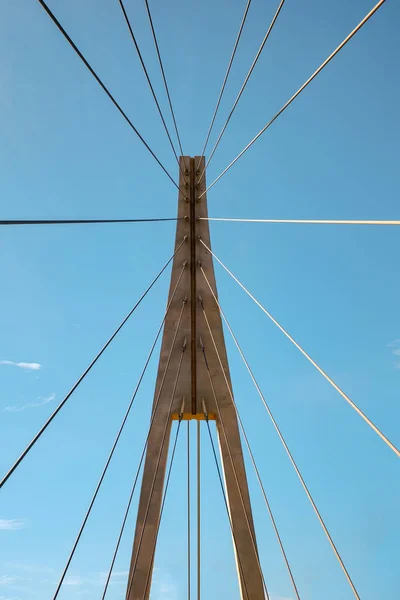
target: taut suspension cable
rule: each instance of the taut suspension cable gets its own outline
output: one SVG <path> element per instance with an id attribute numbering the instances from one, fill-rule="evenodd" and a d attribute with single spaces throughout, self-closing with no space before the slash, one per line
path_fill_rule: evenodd
<path id="1" fill-rule="evenodd" d="M 211 374 L 203 341 L 201 339 L 200 343 L 206 368 L 208 375 L 218 416 L 218 422 L 221 427 L 229 456 L 240 499 L 245 517 L 248 530 L 252 544 L 257 564 L 262 581 L 267 600 L 269 600 L 269 595 L 258 554 L 257 546 L 252 526 L 250 522 L 239 481 L 235 465 L 229 443 L 217 396 Z M 203 307 L 203 315 L 205 314 Z"/>
<path id="2" fill-rule="evenodd" d="M 131 590 L 140 553 L 141 547 L 149 513 L 152 498 L 154 491 L 157 476 L 162 454 L 168 430 L 170 418 L 172 413 L 172 408 L 175 397 L 176 390 L 179 379 L 184 353 L 187 347 L 186 338 L 182 346 L 182 347 L 174 383 L 169 406 L 168 409 L 168 417 L 165 423 L 156 465 L 152 482 L 148 501 L 143 522 L 136 552 L 136 556 L 131 571 L 131 577 L 128 588 L 127 597 L 128 599 Z"/>
<path id="3" fill-rule="evenodd" d="M 247 369 L 259 395 L 264 405 L 276 431 L 297 475 L 317 517 L 330 544 L 340 565 L 357 600 L 360 600 L 359 596 L 350 576 L 337 549 L 321 515 L 302 476 L 300 471 L 290 451 L 268 404 L 265 399 L 248 363 L 234 334 L 221 308 L 220 310 L 221 314 L 226 324 L 234 342 Z"/>
<path id="4" fill-rule="evenodd" d="M 264 37 L 254 60 L 247 74 L 229 114 L 213 148 L 198 181 L 200 182 L 203 177 L 220 142 L 231 118 L 255 67 L 273 28 L 285 1 L 286 0 L 281 0 L 276 11 L 269 27 Z"/>
<path id="5" fill-rule="evenodd" d="M 187 239 L 186 235 L 180 244 L 179 244 L 174 253 L 166 263 L 142 295 L 105 344 L 86 369 L 60 403 L 28 445 L 0 482 L 0 490 L 13 473 L 50 424 L 66 403 L 71 396 L 116 336 L 151 289 L 173 259 Z"/>
<path id="6" fill-rule="evenodd" d="M 181 155 L 183 156 L 184 154 L 178 129 L 177 122 L 174 111 L 167 81 L 162 59 L 155 30 L 151 13 L 148 0 L 145 0 L 146 9 L 149 20 L 150 25 L 158 59 L 166 92 L 171 113 L 178 142 Z"/>
<path id="7" fill-rule="evenodd" d="M 170 462 L 166 480 L 164 492 L 160 510 L 160 514 L 157 523 L 156 532 L 152 552 L 152 564 L 154 564 L 154 559 L 155 555 L 158 536 L 165 503 L 169 485 L 171 473 L 175 455 L 177 444 L 178 439 L 183 416 L 184 415 L 180 414 L 172 450 Z M 146 583 L 144 594 L 144 598 L 146 598 L 147 594 L 148 587 L 150 582 L 150 569 L 147 574 Z M 190 594 L 188 599 L 190 600 Z"/>
<path id="8" fill-rule="evenodd" d="M 224 366 L 206 313 L 203 306 L 203 313 L 207 326 L 218 360 L 229 394 L 231 398 L 246 445 L 260 486 L 269 515 L 275 534 L 283 556 L 284 560 L 297 600 L 301 600 L 300 596 L 283 544 L 271 507 L 265 491 L 253 453 L 238 409 L 234 398 L 232 388 L 227 376 L 226 371 Z M 217 298 L 207 277 L 202 267 L 200 267 L 201 271 L 222 316 L 223 313 Z M 224 315 L 225 323 L 227 321 Z"/>
<path id="9" fill-rule="evenodd" d="M 177 189 L 179 189 L 178 185 L 142 136 L 106 86 L 97 74 L 74 42 L 50 9 L 44 0 L 37 0 L 57 27 L 85 65 L 125 120 L 153 157 Z"/>
<path id="10" fill-rule="evenodd" d="M 135 219 L 57 219 L 53 220 L 49 219 L 43 220 L 0 220 L 0 226 L 11 225 L 37 225 L 82 224 L 102 224 L 125 223 L 152 222 L 175 221 L 180 220 L 183 218 L 178 218 L 157 218 Z"/>
<path id="11" fill-rule="evenodd" d="M 222 476 L 218 461 L 217 455 L 213 438 L 212 437 L 209 421 L 208 414 L 204 405 L 204 416 L 206 423 L 214 459 L 218 475 L 218 477 L 228 518 L 229 523 L 233 541 L 235 546 L 236 553 L 239 569 L 241 576 L 241 580 L 244 586 L 247 600 L 251 600 L 247 588 L 246 579 L 245 581 L 244 574 L 240 554 L 238 550 L 237 542 L 229 507 Z"/>
<path id="12" fill-rule="evenodd" d="M 400 451 L 365 414 L 350 398 L 329 376 L 294 339 L 283 327 L 246 288 L 233 274 L 202 240 L 199 240 L 203 245 L 212 255 L 225 270 L 257 305 L 280 330 L 303 355 L 320 373 L 370 427 L 387 445 L 399 458 L 400 456 Z"/>
<path id="13" fill-rule="evenodd" d="M 179 275 L 177 283 L 175 286 L 162 321 L 158 329 L 156 336 L 133 394 L 121 424 L 115 439 L 103 470 L 80 528 L 60 579 L 52 600 L 56 600 L 79 542 L 87 522 L 105 476 L 127 420 L 146 371 L 156 345 L 166 319 L 170 307 L 185 269 L 187 264 L 184 264 Z"/>
<path id="14" fill-rule="evenodd" d="M 166 363 L 166 365 L 152 413 L 148 431 L 142 452 L 139 464 L 131 491 L 127 506 L 122 523 L 119 536 L 116 545 L 103 592 L 102 600 L 104 600 L 112 573 L 115 562 L 118 552 L 121 540 L 125 527 L 131 504 L 142 464 L 156 413 L 160 400 L 161 394 L 164 384 L 166 375 L 171 359 L 175 343 L 180 326 L 187 299 L 183 300 L 178 320 L 176 326 L 171 346 Z M 177 289 L 179 283 L 179 279 L 174 289 Z"/>
<path id="15" fill-rule="evenodd" d="M 199 217 L 199 220 L 211 221 L 228 222 L 260 223 L 279 224 L 312 224 L 335 225 L 369 225 L 392 226 L 396 226 L 400 225 L 400 220 L 332 220 L 288 219 L 252 219 L 230 218 Z"/>
<path id="16" fill-rule="evenodd" d="M 118 0 L 122 12 L 129 31 L 138 56 L 147 81 L 159 114 L 171 147 L 179 167 L 180 166 L 179 159 L 177 154 L 170 134 L 164 117 L 160 106 L 148 72 L 145 64 L 138 44 L 135 36 L 128 16 L 124 5 L 123 0 Z"/>
<path id="17" fill-rule="evenodd" d="M 203 157 L 205 152 L 217 114 L 227 82 L 240 39 L 252 0 L 248 0 L 245 9 L 239 29 L 234 46 L 229 62 L 225 75 L 214 112 L 211 121 L 201 154 Z"/>
<path id="18" fill-rule="evenodd" d="M 322 70 L 363 26 L 370 18 L 383 4 L 386 0 L 380 0 L 373 8 L 352 31 L 307 80 L 287 102 L 283 106 L 275 115 L 233 160 L 211 184 L 206 189 L 199 197 L 198 199 L 205 195 L 238 160 L 276 120 L 297 97 Z"/>

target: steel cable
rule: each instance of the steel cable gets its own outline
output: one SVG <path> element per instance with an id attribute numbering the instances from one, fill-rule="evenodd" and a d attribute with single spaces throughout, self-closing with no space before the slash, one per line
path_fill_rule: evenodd
<path id="1" fill-rule="evenodd" d="M 328 57 L 297 91 L 283 106 L 275 115 L 247 145 L 222 172 L 206 189 L 199 197 L 198 200 L 207 193 L 221 178 L 239 159 L 255 142 L 275 121 L 297 97 L 322 70 L 348 42 L 383 4 L 387 0 L 380 0 L 373 8 L 351 32 Z"/>
<path id="2" fill-rule="evenodd" d="M 168 86 L 165 72 L 162 60 L 157 38 L 149 5 L 148 0 L 145 0 L 146 9 L 149 20 L 150 25 L 158 59 L 166 92 L 171 113 L 172 117 L 180 151 L 182 156 L 184 155 L 181 142 L 176 119 Z"/>
<path id="3" fill-rule="evenodd" d="M 335 225 L 369 225 L 392 226 L 396 226 L 400 225 L 400 220 L 316 220 L 294 219 L 252 219 L 230 218 L 199 217 L 199 220 L 211 221 L 230 222 L 260 223 L 279 224 L 312 224 Z"/>
<path id="4" fill-rule="evenodd" d="M 158 536 L 162 517 L 169 485 L 172 468 L 176 451 L 176 448 L 182 421 L 182 416 L 180 415 L 173 445 L 170 462 L 168 470 L 167 475 L 163 497 L 160 510 L 160 514 L 157 523 L 155 537 L 152 553 L 152 558 L 151 563 L 154 564 L 155 555 Z M 146 583 L 143 599 L 147 599 L 147 592 L 150 581 L 150 569 L 147 574 Z"/>
<path id="5" fill-rule="evenodd" d="M 241 582 L 243 582 L 246 594 L 247 600 L 251 600 L 249 593 L 248 593 L 246 581 L 244 577 L 242 564 L 240 554 L 238 551 L 237 543 L 230 512 L 221 472 L 217 457 L 214 441 L 212 437 L 211 431 L 209 423 L 208 414 L 204 411 L 204 415 L 208 432 L 218 476 L 219 481 L 229 522 L 231 533 L 235 548 L 235 552 L 237 559 L 238 564 L 241 577 Z"/>
<path id="6" fill-rule="evenodd" d="M 169 173 L 151 148 L 129 118 L 120 105 L 100 78 L 74 42 L 50 9 L 44 1 L 45 0 L 37 0 L 59 30 L 96 80 L 117 109 L 143 144 L 165 173 L 177 189 L 180 189 L 178 185 Z"/>
<path id="7" fill-rule="evenodd" d="M 156 345 L 166 319 L 169 309 L 174 298 L 179 284 L 187 264 L 184 264 L 182 268 L 176 284 L 169 300 L 166 311 L 157 332 L 156 336 L 133 394 L 112 447 L 90 503 L 67 561 L 52 600 L 56 600 L 63 583 L 69 567 L 81 537 L 103 481 L 125 425 L 144 376 Z"/>
<path id="8" fill-rule="evenodd" d="M 138 44 L 131 25 L 130 20 L 128 16 L 124 5 L 123 0 L 118 0 L 119 4 L 132 39 L 134 45 L 147 81 L 159 114 L 170 144 L 175 157 L 179 167 L 180 167 L 179 159 L 177 154 L 170 134 L 164 117 L 160 106 L 148 72 L 145 64 Z"/>
<path id="9" fill-rule="evenodd" d="M 165 424 L 162 437 L 154 474 L 150 490 L 149 497 L 146 509 L 140 536 L 139 537 L 135 560 L 131 569 L 131 575 L 126 597 L 129 598 L 130 592 L 132 587 L 140 552 L 149 514 L 152 497 L 154 490 L 162 454 L 168 430 L 170 415 L 171 417 L 173 403 L 182 365 L 183 357 L 187 346 L 185 338 L 182 348 L 172 391 L 170 403 L 168 409 L 168 417 Z"/>
<path id="10" fill-rule="evenodd" d="M 280 330 L 289 340 L 332 386 L 353 409 L 369 426 L 387 445 L 399 458 L 400 456 L 400 451 L 382 432 L 349 397 L 311 357 L 294 339 L 283 327 L 246 288 L 233 274 L 201 239 L 199 241 L 203 244 L 203 245 L 226 271 L 255 303 Z"/>
<path id="11" fill-rule="evenodd" d="M 267 403 L 242 351 L 234 334 L 217 300 L 216 300 L 222 316 L 226 324 L 234 342 L 247 369 L 257 390 L 276 431 L 293 466 L 303 488 L 328 540 L 341 567 L 343 571 L 355 597 L 360 600 L 360 598 L 352 580 L 336 547 L 331 536 L 319 511 L 295 461 L 292 455 Z M 213 292 L 214 299 L 216 298 Z"/>
<path id="12" fill-rule="evenodd" d="M 232 472 L 233 472 L 244 514 L 249 534 L 252 544 L 258 568 L 262 581 L 267 600 L 269 600 L 269 594 L 267 588 L 258 553 L 256 542 L 252 526 L 249 519 L 246 508 L 235 465 L 232 455 L 227 436 L 224 423 L 219 405 L 218 398 L 216 393 L 209 366 L 204 345 L 202 341 L 200 343 L 209 380 L 218 416 L 218 421 L 222 429 L 223 435 L 232 467 Z M 204 308 L 203 309 L 203 315 L 205 315 Z"/>
<path id="13" fill-rule="evenodd" d="M 6 482 L 47 428 L 66 403 L 70 397 L 101 356 L 116 336 L 145 297 L 168 266 L 187 239 L 187 235 L 178 246 L 174 253 L 170 258 L 139 299 L 105 344 L 86 369 L 60 403 L 28 445 L 0 482 L 0 490 Z"/>
<path id="14" fill-rule="evenodd" d="M 151 222 L 176 221 L 180 220 L 183 218 L 178 218 L 157 218 L 135 219 L 57 219 L 53 220 L 49 219 L 43 220 L 0 220 L 0 226 L 13 225 L 47 225 L 70 224 L 101 224 L 124 223 Z"/>
<path id="15" fill-rule="evenodd" d="M 132 488 L 120 530 L 120 532 L 114 552 L 103 591 L 102 600 L 105 598 L 120 544 L 125 527 L 136 486 L 140 471 L 144 458 L 151 430 L 160 399 L 165 380 L 165 378 L 170 362 L 177 335 L 180 327 L 182 317 L 187 300 L 186 297 L 183 301 L 181 309 L 176 326 L 169 354 L 167 359 L 166 366 L 153 409 L 148 431 L 142 452 L 141 457 Z M 176 287 L 177 288 L 179 282 L 178 280 Z"/>
<path id="16" fill-rule="evenodd" d="M 245 9 L 240 26 L 229 62 L 224 78 L 217 102 L 211 121 L 201 154 L 203 157 L 205 152 L 218 111 L 227 82 L 228 78 L 237 49 L 244 26 L 252 0 L 248 0 Z"/>
<path id="17" fill-rule="evenodd" d="M 286 0 L 281 0 L 276 11 L 269 27 L 260 46 L 255 58 L 248 72 L 239 92 L 238 96 L 237 96 L 230 112 L 212 150 L 198 181 L 199 183 L 203 177 L 208 166 L 222 138 L 232 116 L 236 108 L 246 86 L 255 67 L 277 19 L 285 1 Z"/>
<path id="18" fill-rule="evenodd" d="M 262 493 L 277 540 L 296 596 L 297 600 L 301 600 L 300 595 L 287 556 L 267 495 L 265 491 L 253 453 L 237 406 L 233 394 L 232 388 L 229 381 L 216 344 L 215 339 L 206 314 L 204 310 L 204 315 L 209 332 L 228 391 L 237 416 L 240 428 L 242 432 L 257 479 Z M 205 273 L 203 268 L 200 267 L 201 271 L 206 282 L 221 314 L 230 331 L 231 330 L 226 318 L 221 308 L 217 298 Z"/>

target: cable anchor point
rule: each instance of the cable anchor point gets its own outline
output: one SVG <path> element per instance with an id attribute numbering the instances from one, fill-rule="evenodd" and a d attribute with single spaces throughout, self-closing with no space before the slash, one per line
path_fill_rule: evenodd
<path id="1" fill-rule="evenodd" d="M 201 399 L 203 411 L 205 420 L 208 422 L 209 419 L 204 397 L 201 398 Z"/>
<path id="2" fill-rule="evenodd" d="M 182 421 L 184 412 L 185 400 L 185 396 L 183 396 L 182 401 L 181 407 L 179 415 L 179 421 Z"/>

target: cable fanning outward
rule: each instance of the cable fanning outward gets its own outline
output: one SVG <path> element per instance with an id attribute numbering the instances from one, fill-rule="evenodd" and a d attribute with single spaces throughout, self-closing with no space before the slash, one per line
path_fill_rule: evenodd
<path id="1" fill-rule="evenodd" d="M 206 277 L 206 279 L 212 294 L 227 327 L 255 386 L 284 448 L 292 464 L 304 490 L 321 525 L 326 536 L 342 569 L 355 597 L 360 600 L 358 593 L 339 553 L 334 543 L 322 517 L 312 497 L 297 465 L 275 420 L 269 406 L 266 401 L 263 395 L 234 334 Z M 278 533 L 274 524 L 274 529 L 279 537 L 279 541 L 292 582 L 296 592 L 297 598 L 299 598 L 297 588 L 293 577 Z M 231 389 L 227 381 L 225 371 L 220 360 L 224 376 L 231 394 Z M 233 402 L 240 424 L 241 420 L 237 410 L 236 405 L 232 397 Z M 242 424 L 241 428 L 247 444 L 248 442 Z M 265 491 L 263 493 L 266 501 Z M 255 462 L 252 462 L 255 467 Z M 248 449 L 250 450 L 249 444 Z"/>
<path id="2" fill-rule="evenodd" d="M 179 159 L 177 154 L 160 106 L 149 75 L 146 67 L 135 36 L 128 16 L 124 5 L 123 0 L 117 0 L 120 6 L 126 23 L 128 28 L 134 45 L 151 92 L 167 136 L 171 147 L 177 162 L 180 167 Z"/>
<path id="3" fill-rule="evenodd" d="M 258 139 L 275 121 L 297 97 L 322 70 L 363 26 L 370 18 L 383 4 L 387 0 L 380 0 L 373 8 L 352 31 L 339 45 L 307 80 L 264 127 L 231 162 L 220 174 L 206 189 L 199 197 L 199 199 L 207 193 L 239 159 Z"/>
<path id="4" fill-rule="evenodd" d="M 170 363 L 177 336 L 179 331 L 184 310 L 187 302 L 187 298 L 184 298 L 176 326 L 169 353 L 167 358 L 166 365 L 160 385 L 154 405 L 148 431 L 142 452 L 140 461 L 136 473 L 129 499 L 120 530 L 120 532 L 109 569 L 102 597 L 102 600 L 104 600 L 112 573 L 122 537 L 124 531 L 130 508 L 140 471 L 144 458 L 148 442 L 153 424 L 163 388 L 166 376 Z M 179 284 L 181 278 L 179 278 L 172 294 L 174 294 Z"/>
<path id="5" fill-rule="evenodd" d="M 88 509 L 84 518 L 70 554 L 60 579 L 54 595 L 53 600 L 57 598 L 72 560 L 86 524 L 99 491 L 118 443 L 127 420 L 146 371 L 156 345 L 165 322 L 168 312 L 177 290 L 180 281 L 186 267 L 185 263 L 182 268 L 170 299 L 165 313 L 157 332 L 156 336 L 133 394 L 113 444 L 104 468 L 97 485 Z"/>
<path id="6" fill-rule="evenodd" d="M 145 453 L 147 442 L 146 442 L 142 454 L 138 469 L 135 477 L 134 484 L 132 488 L 124 518 L 118 539 L 112 562 L 107 577 L 104 590 L 103 591 L 102 600 L 104 600 L 107 592 L 112 573 L 113 568 L 123 533 L 133 497 L 133 494 L 135 490 L 138 477 Z M 178 425 L 173 447 L 170 464 L 167 476 L 166 484 L 157 527 L 156 539 L 157 541 L 158 532 L 165 502 L 165 500 L 169 484 L 170 476 L 175 455 L 176 447 L 181 424 L 181 420 L 180 418 Z M 148 581 L 146 581 L 146 589 L 147 591 Z M 153 555 L 153 561 L 154 559 L 155 549 Z"/>
<path id="7" fill-rule="evenodd" d="M 262 581 L 267 600 L 269 600 L 269 594 L 267 588 L 258 553 L 254 532 L 248 516 L 237 472 L 228 440 L 225 427 L 220 408 L 218 399 L 212 377 L 204 345 L 202 341 L 200 343 L 203 356 L 212 392 L 213 397 L 217 411 L 219 424 L 222 429 L 223 435 L 230 460 L 242 507 L 253 548 L 258 568 Z M 206 320 L 205 312 L 203 307 L 203 314 Z"/>
<path id="8" fill-rule="evenodd" d="M 239 569 L 245 590 L 247 600 L 251 600 L 247 588 L 246 582 L 244 577 L 240 554 L 238 551 L 237 543 L 232 520 L 230 512 L 227 498 L 225 490 L 224 485 L 223 479 L 218 461 L 217 454 L 211 432 L 208 415 L 204 406 L 204 417 L 205 419 L 214 459 L 225 506 L 227 514 L 231 532 L 232 537 L 236 551 L 236 555 L 238 562 Z"/>
<path id="9" fill-rule="evenodd" d="M 266 494 L 252 450 L 239 412 L 234 398 L 232 388 L 227 376 L 226 371 L 221 358 L 207 315 L 203 305 L 203 314 L 218 360 L 236 415 L 243 435 L 258 482 L 264 498 L 271 522 L 287 568 L 297 600 L 301 600 L 298 590 L 283 544 L 269 501 Z M 202 266 L 199 267 L 210 291 L 217 305 L 219 310 L 225 321 L 227 323 L 226 317 L 223 313 L 216 296 Z"/>
<path id="10" fill-rule="evenodd" d="M 247 74 L 229 114 L 213 148 L 198 181 L 199 183 L 203 177 L 208 166 L 221 140 L 231 118 L 235 110 L 253 71 L 267 41 L 283 6 L 285 0 L 281 0 L 276 11 L 269 27 L 260 46 L 255 58 Z"/>
<path id="11" fill-rule="evenodd" d="M 0 226 L 11 225 L 48 225 L 71 224 L 102 224 L 125 223 L 150 222 L 175 221 L 183 219 L 174 217 L 176 218 L 159 218 L 137 219 L 63 219 L 49 220 L 51 219 L 43 220 L 0 220 Z"/>
<path id="12" fill-rule="evenodd" d="M 157 38 L 149 5 L 148 0 L 145 0 L 146 9 L 149 20 L 150 25 L 158 59 L 166 92 L 171 113 L 178 142 L 181 155 L 184 155 L 181 142 L 176 119 L 168 86 L 165 72 L 162 60 Z"/>
<path id="13" fill-rule="evenodd" d="M 29 452 L 74 392 L 95 364 L 125 324 L 142 301 L 171 262 L 187 239 L 186 235 L 182 242 L 179 244 L 174 253 L 160 271 L 145 291 L 102 348 L 89 365 L 70 390 L 58 406 L 50 416 L 19 457 L 0 482 L 0 490 L 6 482 Z"/>
<path id="14" fill-rule="evenodd" d="M 211 133 L 219 108 L 226 85 L 239 42 L 252 0 L 247 0 L 247 2 L 240 26 L 229 62 L 225 75 L 214 112 L 212 118 L 205 141 L 202 149 L 201 156 L 204 156 L 205 151 L 210 137 Z"/>
<path id="15" fill-rule="evenodd" d="M 199 217 L 199 220 L 229 222 L 263 223 L 276 224 L 313 224 L 336 225 L 375 225 L 396 226 L 400 225 L 400 220 L 320 220 L 290 219 L 251 219 L 229 218 L 221 218 Z"/>
<path id="16" fill-rule="evenodd" d="M 162 518 L 171 475 L 177 444 L 182 421 L 182 413 L 179 418 L 171 455 L 171 457 L 166 480 L 164 492 L 159 515 L 157 522 L 155 537 L 152 552 L 152 559 L 151 561 L 154 565 L 154 560 L 156 549 L 157 542 L 161 521 Z M 146 580 L 146 584 L 143 598 L 147 598 L 147 593 L 150 582 L 150 575 L 151 571 L 148 569 Z M 189 593 L 188 600 L 190 600 L 190 591 Z"/>
<path id="17" fill-rule="evenodd" d="M 57 27 L 62 34 L 88 69 L 125 120 L 153 157 L 177 189 L 180 189 L 178 185 L 142 136 L 127 115 L 100 78 L 74 42 L 50 9 L 44 0 L 37 0 Z"/>
<path id="18" fill-rule="evenodd" d="M 400 456 L 400 451 L 380 430 L 349 397 L 329 376 L 294 339 L 272 315 L 261 304 L 233 274 L 202 240 L 200 238 L 200 241 L 203 245 L 224 269 L 255 303 L 305 357 L 320 373 L 331 385 L 361 417 L 371 428 L 388 446 L 399 458 Z"/>
<path id="19" fill-rule="evenodd" d="M 145 513 L 137 547 L 136 552 L 135 560 L 131 569 L 131 578 L 128 587 L 126 597 L 129 598 L 130 593 L 133 583 L 144 535 L 151 504 L 152 497 L 154 490 L 160 463 L 168 430 L 176 390 L 181 370 L 184 354 L 187 347 L 186 338 L 182 346 L 182 347 L 176 374 L 175 377 L 168 410 L 168 417 L 166 420 L 163 432 L 155 469 L 150 490 L 149 497 Z"/>

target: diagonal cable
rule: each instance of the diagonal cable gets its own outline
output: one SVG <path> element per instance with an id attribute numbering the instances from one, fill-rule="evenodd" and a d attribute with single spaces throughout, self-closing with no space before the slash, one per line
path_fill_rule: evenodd
<path id="1" fill-rule="evenodd" d="M 125 120 L 153 157 L 177 189 L 180 189 L 178 185 L 169 173 L 151 148 L 129 118 L 120 105 L 100 78 L 74 42 L 50 9 L 44 0 L 37 0 L 71 46 L 88 69 Z"/>
<path id="2" fill-rule="evenodd" d="M 218 421 L 221 427 L 231 464 L 238 491 L 246 521 L 247 526 L 256 559 L 259 572 L 262 580 L 266 598 L 268 600 L 270 599 L 265 580 L 260 561 L 257 548 L 254 532 L 248 516 L 236 469 L 225 428 L 224 420 L 223 421 L 218 399 L 212 377 L 203 341 L 201 339 L 200 342 L 201 348 L 212 391 L 212 393 L 216 407 L 218 416 Z M 203 315 L 205 315 L 204 308 L 203 310 Z"/>
<path id="3" fill-rule="evenodd" d="M 166 420 L 160 445 L 160 450 L 158 454 L 157 461 L 151 486 L 147 505 L 139 539 L 136 554 L 135 560 L 131 569 L 131 577 L 126 596 L 128 599 L 130 594 L 135 574 L 138 561 L 149 514 L 153 494 L 158 473 L 159 466 L 161 461 L 162 454 L 168 431 L 170 417 L 172 412 L 172 408 L 175 397 L 175 394 L 181 370 L 184 354 L 187 347 L 186 339 L 185 337 L 182 347 L 177 370 L 175 377 L 168 410 L 168 417 Z"/>
<path id="4" fill-rule="evenodd" d="M 66 575 L 87 522 L 94 504 L 103 481 L 127 420 L 146 371 L 156 345 L 163 327 L 172 302 L 187 264 L 183 264 L 182 268 L 168 304 L 166 311 L 157 332 L 156 336 L 133 394 L 117 434 L 99 480 L 84 518 L 61 576 L 54 595 L 53 600 L 57 598 L 64 581 Z"/>
<path id="5" fill-rule="evenodd" d="M 369 225 L 392 226 L 396 226 L 400 225 L 400 220 L 327 220 L 293 219 L 253 219 L 231 218 L 198 217 L 199 220 L 211 221 L 228 222 L 262 223 L 277 224 L 312 224 L 335 225 Z"/>
<path id="6" fill-rule="evenodd" d="M 283 446 L 288 456 L 304 490 L 308 498 L 325 534 L 343 571 L 352 590 L 357 600 L 360 600 L 358 593 L 339 553 L 320 513 L 293 457 L 289 449 L 277 423 L 252 372 L 248 363 L 236 338 L 220 306 L 213 291 L 211 291 L 218 305 L 220 312 L 236 346 L 263 403 Z"/>
<path id="7" fill-rule="evenodd" d="M 11 225 L 47 225 L 70 224 L 101 224 L 124 223 L 152 222 L 175 221 L 184 219 L 184 217 L 176 218 L 156 218 L 134 219 L 60 219 L 53 220 L 49 219 L 41 220 L 0 220 L 0 226 Z"/>
<path id="8" fill-rule="evenodd" d="M 105 583 L 105 586 L 103 591 L 102 600 L 105 599 L 106 594 L 119 548 L 122 537 L 125 527 L 139 475 L 144 458 L 151 431 L 164 384 L 166 375 L 170 362 L 177 335 L 179 330 L 184 310 L 188 299 L 185 297 L 182 303 L 181 311 L 179 315 L 166 364 L 163 376 L 154 405 L 148 431 L 142 452 L 139 464 L 131 491 L 129 499 L 122 523 L 118 539 Z"/>
<path id="9" fill-rule="evenodd" d="M 212 150 L 198 181 L 199 183 L 203 177 L 208 166 L 222 138 L 232 116 L 255 67 L 273 28 L 281 10 L 285 1 L 286 0 L 281 0 L 276 11 L 269 27 L 265 35 L 254 60 L 247 74 L 237 97 L 236 98 L 231 110 Z"/>
<path id="10" fill-rule="evenodd" d="M 246 293 L 279 329 L 303 355 L 320 373 L 354 410 L 387 445 L 400 458 L 400 451 L 365 414 L 350 398 L 311 357 L 294 339 L 283 327 L 261 304 L 233 274 L 201 239 L 199 240 L 203 245 L 226 271 Z"/>
<path id="11" fill-rule="evenodd" d="M 213 440 L 209 423 L 208 413 L 206 412 L 206 408 L 204 405 L 204 416 L 206 423 L 214 459 L 217 471 L 224 502 L 228 517 L 232 538 L 234 543 L 237 560 L 242 581 L 245 589 L 247 600 L 251 600 L 247 588 L 246 579 L 245 581 L 244 574 L 240 554 L 238 550 L 237 542 L 229 507 L 220 467 L 218 463 L 218 460 L 214 442 Z"/>
<path id="12" fill-rule="evenodd" d="M 180 415 L 173 445 L 169 467 L 167 475 L 163 497 L 161 505 L 160 513 L 159 517 L 157 521 L 156 532 L 153 546 L 151 563 L 154 564 L 155 555 L 157 542 L 161 521 L 163 514 L 166 498 L 168 490 L 173 463 L 175 455 L 178 438 L 182 421 L 182 415 Z M 145 590 L 144 594 L 144 598 L 147 598 L 147 592 L 150 581 L 150 572 L 152 571 L 148 570 L 147 574 Z M 190 600 L 190 594 L 189 592 L 188 600 Z"/>
<path id="13" fill-rule="evenodd" d="M 166 92 L 176 134 L 181 155 L 184 155 L 181 142 L 176 119 L 168 86 L 165 72 L 162 60 L 157 38 L 149 5 L 148 0 L 145 0 L 146 9 L 149 20 L 150 25 L 158 59 Z"/>
<path id="14" fill-rule="evenodd" d="M 0 482 L 0 490 L 16 469 L 47 428 L 66 403 L 73 393 L 95 364 L 119 332 L 142 301 L 168 266 L 187 239 L 187 235 L 178 246 L 174 253 L 167 262 L 142 295 L 105 344 L 86 369 L 63 399 L 22 453 L 9 470 L 4 476 Z"/>
<path id="15" fill-rule="evenodd" d="M 299 593 L 283 544 L 269 501 L 265 491 L 253 453 L 238 409 L 234 398 L 232 388 L 227 376 L 226 371 L 224 366 L 206 313 L 202 304 L 203 313 L 207 326 L 218 360 L 235 412 L 249 453 L 250 458 L 258 480 L 275 534 L 283 556 L 284 560 L 297 600 L 301 600 Z M 219 310 L 225 321 L 227 323 L 226 317 L 223 313 L 217 298 L 205 273 L 203 267 L 200 267 L 203 276 L 217 305 Z"/>
<path id="16" fill-rule="evenodd" d="M 123 0 L 118 0 L 120 6 L 125 20 L 142 67 L 159 114 L 170 144 L 175 157 L 178 164 L 180 166 L 178 157 L 166 123 L 154 89 L 148 72 L 135 36 L 128 16 L 124 5 Z"/>
<path id="17" fill-rule="evenodd" d="M 322 70 L 363 26 L 370 18 L 383 4 L 386 0 L 380 0 L 373 8 L 351 32 L 328 57 L 287 102 L 283 106 L 275 115 L 247 145 L 222 172 L 206 189 L 199 197 L 198 200 L 208 192 L 239 159 L 258 139 L 275 121 L 297 97 Z"/>
<path id="18" fill-rule="evenodd" d="M 201 154 L 203 157 L 210 137 L 211 133 L 219 108 L 224 92 L 233 62 L 242 33 L 244 26 L 252 0 L 247 0 L 247 2 L 239 29 L 234 46 L 228 65 L 223 82 L 216 105 L 211 121 Z"/>

